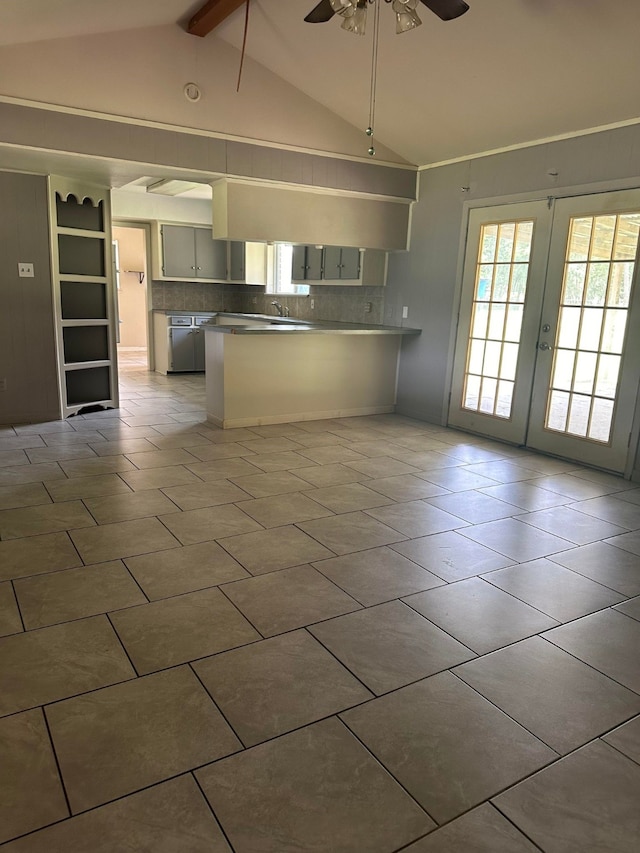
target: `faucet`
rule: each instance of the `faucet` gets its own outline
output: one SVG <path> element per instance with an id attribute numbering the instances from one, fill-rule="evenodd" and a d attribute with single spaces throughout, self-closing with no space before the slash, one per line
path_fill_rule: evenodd
<path id="1" fill-rule="evenodd" d="M 279 302 L 275 301 L 272 301 L 271 305 L 275 307 L 277 311 L 279 316 L 281 317 L 285 316 L 285 314 L 282 306 Z"/>

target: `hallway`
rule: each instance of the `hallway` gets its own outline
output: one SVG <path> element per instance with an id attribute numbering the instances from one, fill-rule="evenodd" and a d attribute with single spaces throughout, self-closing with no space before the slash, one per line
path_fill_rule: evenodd
<path id="1" fill-rule="evenodd" d="M 121 370 L 121 408 L 44 424 L 0 428 L 0 840 L 6 853 L 170 853 L 397 853 L 526 853 L 636 853 L 640 833 L 640 487 L 611 475 L 392 414 L 221 431 L 205 422 L 203 375 L 154 375 L 134 363 Z"/>

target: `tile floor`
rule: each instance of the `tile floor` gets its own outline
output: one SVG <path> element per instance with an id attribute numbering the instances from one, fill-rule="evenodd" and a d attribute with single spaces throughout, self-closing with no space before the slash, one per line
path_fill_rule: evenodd
<path id="1" fill-rule="evenodd" d="M 121 375 L 122 408 L 51 423 L 0 428 L 0 840 L 6 853 L 171 853 L 395 853 L 481 853 L 635 851 L 640 843 L 640 489 L 623 479 L 392 414 L 221 431 L 205 423 L 202 377 L 151 375 L 133 359 Z"/>

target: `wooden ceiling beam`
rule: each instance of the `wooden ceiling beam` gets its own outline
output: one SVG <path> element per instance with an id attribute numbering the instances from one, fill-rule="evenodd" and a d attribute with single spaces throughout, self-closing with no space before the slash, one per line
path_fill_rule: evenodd
<path id="1" fill-rule="evenodd" d="M 247 1 L 245 0 L 208 0 L 194 15 L 190 20 L 187 26 L 187 32 L 191 34 L 203 37 L 212 31 L 241 6 Z"/>

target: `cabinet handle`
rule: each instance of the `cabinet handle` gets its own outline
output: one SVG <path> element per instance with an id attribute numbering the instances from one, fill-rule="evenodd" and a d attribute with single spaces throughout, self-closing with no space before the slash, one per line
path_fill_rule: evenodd
<path id="1" fill-rule="evenodd" d="M 194 266 L 189 267 L 193 270 L 194 270 L 197 268 Z"/>
<path id="2" fill-rule="evenodd" d="M 201 270 L 202 269 L 199 265 L 197 268 L 197 270 Z"/>

